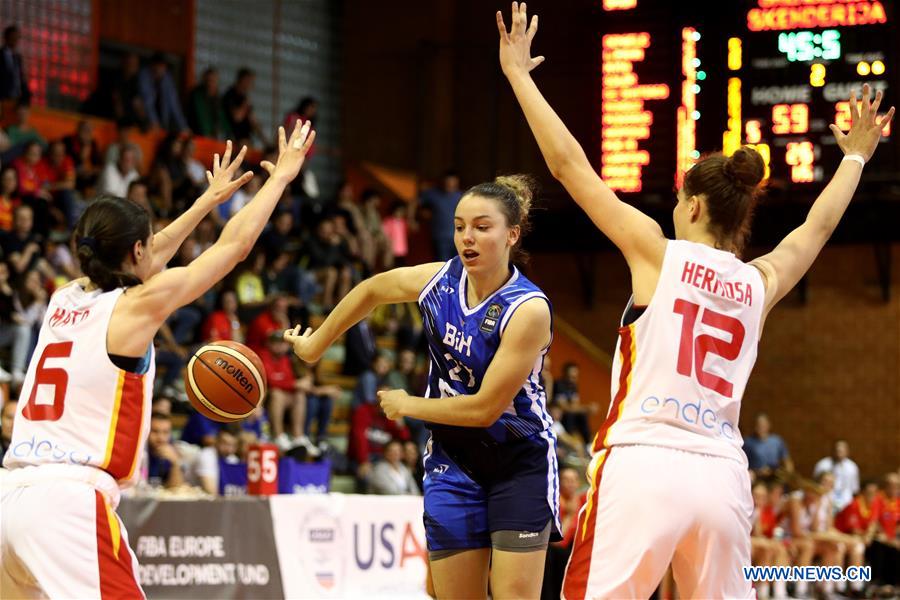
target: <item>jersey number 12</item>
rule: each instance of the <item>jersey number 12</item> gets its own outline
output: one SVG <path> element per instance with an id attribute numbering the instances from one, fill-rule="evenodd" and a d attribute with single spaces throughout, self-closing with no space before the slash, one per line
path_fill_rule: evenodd
<path id="1" fill-rule="evenodd" d="M 722 314 L 707 308 L 703 309 L 697 304 L 681 299 L 676 299 L 673 311 L 682 316 L 682 326 L 677 363 L 677 373 L 691 378 L 695 371 L 697 380 L 701 386 L 715 391 L 725 397 L 731 398 L 733 393 L 733 384 L 723 378 L 703 370 L 704 362 L 707 354 L 717 355 L 728 361 L 733 361 L 739 356 L 746 330 L 738 319 Z M 710 335 L 693 335 L 698 315 L 702 324 L 732 335 L 731 342 Z"/>

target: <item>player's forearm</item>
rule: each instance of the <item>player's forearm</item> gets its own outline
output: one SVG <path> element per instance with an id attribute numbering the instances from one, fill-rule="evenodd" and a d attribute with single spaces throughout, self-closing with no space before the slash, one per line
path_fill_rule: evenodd
<path id="1" fill-rule="evenodd" d="M 266 182 L 250 202 L 228 221 L 220 236 L 219 241 L 228 244 L 234 243 L 245 245 L 249 250 L 255 242 L 268 222 L 284 191 L 290 180 L 272 176 Z"/>
<path id="2" fill-rule="evenodd" d="M 336 339 L 342 335 L 351 327 L 362 320 L 374 309 L 378 302 L 373 289 L 372 280 L 368 279 L 354 287 L 350 291 L 338 304 L 322 324 L 311 336 L 315 356 L 320 356 Z"/>
<path id="3" fill-rule="evenodd" d="M 413 418 L 444 425 L 468 427 L 487 427 L 494 423 L 499 416 L 493 412 L 483 399 L 476 394 L 437 398 L 410 397 L 404 408 L 402 416 Z"/>
<path id="4" fill-rule="evenodd" d="M 572 161 L 580 160 L 587 161 L 582 148 L 550 105 L 542 95 L 536 84 L 528 73 L 516 73 L 507 76 L 512 88 L 549 169 L 555 178 L 560 179 L 564 172 L 564 167 Z"/>
<path id="5" fill-rule="evenodd" d="M 169 225 L 153 236 L 153 246 L 154 256 L 152 273 L 158 273 L 172 259 L 186 239 L 209 212 L 209 208 L 204 207 L 199 200 Z"/>
<path id="6" fill-rule="evenodd" d="M 809 211 L 806 221 L 814 226 L 827 239 L 833 233 L 845 212 L 856 190 L 862 171 L 862 165 L 852 160 L 843 160 L 831 180 L 818 197 Z"/>

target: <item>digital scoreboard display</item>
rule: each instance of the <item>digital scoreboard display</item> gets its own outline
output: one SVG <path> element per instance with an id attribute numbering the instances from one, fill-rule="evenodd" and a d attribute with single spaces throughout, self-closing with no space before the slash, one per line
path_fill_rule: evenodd
<path id="1" fill-rule="evenodd" d="M 598 124 L 600 148 L 598 169 L 609 186 L 625 195 L 664 194 L 680 184 L 684 173 L 702 153 L 719 150 L 729 154 L 743 144 L 754 145 L 766 159 L 769 184 L 815 194 L 829 179 L 842 155 L 828 126 L 833 122 L 846 131 L 850 124 L 849 93 L 865 84 L 886 94 L 881 113 L 900 102 L 897 31 L 893 1 L 753 0 L 717 3 L 693 2 L 677 7 L 655 0 L 631 2 L 598 2 L 600 93 Z M 896 175 L 896 137 L 890 130 L 865 173 Z"/>

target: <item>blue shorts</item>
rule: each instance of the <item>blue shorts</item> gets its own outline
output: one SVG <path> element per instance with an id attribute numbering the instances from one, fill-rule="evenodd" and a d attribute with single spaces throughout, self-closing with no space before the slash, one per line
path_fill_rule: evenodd
<path id="1" fill-rule="evenodd" d="M 425 459 L 424 500 L 424 521 L 428 551 L 484 548 L 491 547 L 491 532 L 501 531 L 542 532 L 551 522 L 551 540 L 560 540 L 558 513 L 559 494 L 555 436 L 552 431 L 544 431 L 529 437 L 498 444 L 475 441 L 465 444 L 449 444 L 433 440 Z"/>

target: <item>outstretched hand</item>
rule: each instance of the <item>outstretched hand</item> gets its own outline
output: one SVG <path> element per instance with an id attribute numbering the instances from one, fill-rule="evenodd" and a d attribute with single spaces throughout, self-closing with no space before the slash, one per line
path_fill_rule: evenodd
<path id="1" fill-rule="evenodd" d="M 852 154 L 859 154 L 867 161 L 871 158 L 885 129 L 891 121 L 895 111 L 894 106 L 882 117 L 877 117 L 877 112 L 882 99 L 882 91 L 878 90 L 875 95 L 874 101 L 870 102 L 870 94 L 871 90 L 868 84 L 864 84 L 861 101 L 857 101 L 856 90 L 852 91 L 849 102 L 849 108 L 851 116 L 851 128 L 845 135 L 836 124 L 831 124 L 830 129 L 834 134 L 838 144 L 845 155 Z"/>
<path id="2" fill-rule="evenodd" d="M 311 124 L 308 120 L 301 125 L 299 118 L 289 139 L 286 139 L 286 133 L 284 127 L 279 127 L 278 134 L 278 140 L 279 154 L 275 165 L 268 161 L 264 161 L 259 165 L 266 170 L 271 177 L 279 179 L 285 183 L 292 181 L 298 174 L 304 162 L 305 158 L 315 138 L 315 131 L 311 129 Z"/>
<path id="3" fill-rule="evenodd" d="M 208 201 L 212 206 L 216 206 L 226 201 L 241 187 L 249 181 L 254 175 L 252 171 L 248 171 L 236 180 L 232 179 L 242 163 L 248 149 L 245 145 L 232 161 L 232 143 L 229 139 L 226 143 L 226 149 L 220 160 L 219 153 L 214 154 L 212 171 L 206 171 L 206 175 L 209 186 L 200 197 L 199 201 Z"/>
<path id="4" fill-rule="evenodd" d="M 516 73 L 528 73 L 539 65 L 545 60 L 543 56 L 531 58 L 531 43 L 538 29 L 538 17 L 534 14 L 529 27 L 527 19 L 526 3 L 512 2 L 512 27 L 508 33 L 500 10 L 496 14 L 497 25 L 500 36 L 500 63 L 504 74 L 508 77 Z"/>
<path id="5" fill-rule="evenodd" d="M 312 334 L 313 330 L 310 326 L 301 335 L 301 325 L 295 327 L 284 331 L 283 338 L 286 342 L 290 343 L 296 356 L 307 363 L 311 363 L 317 361 L 321 356 L 321 352 L 316 351 L 313 346 L 312 339 Z"/>

